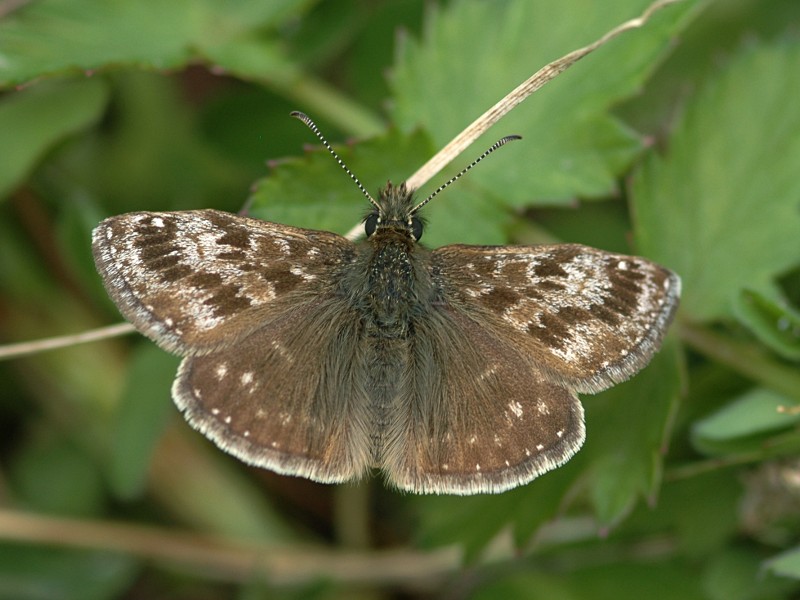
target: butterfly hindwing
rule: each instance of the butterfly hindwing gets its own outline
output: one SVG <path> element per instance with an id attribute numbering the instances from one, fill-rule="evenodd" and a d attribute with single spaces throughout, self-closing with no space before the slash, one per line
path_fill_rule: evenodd
<path id="1" fill-rule="evenodd" d="M 500 492 L 525 483 L 567 461 L 584 442 L 583 409 L 574 392 L 547 380 L 537 368 L 533 359 L 507 339 L 484 327 L 456 308 L 440 306 L 416 323 L 407 383 L 396 399 L 390 419 L 393 429 L 387 436 L 383 467 L 391 484 L 416 493 L 473 494 L 483 492 Z"/>
<path id="2" fill-rule="evenodd" d="M 317 302 L 307 303 L 288 310 L 268 324 L 239 341 L 235 352 L 223 351 L 184 359 L 173 387 L 173 397 L 189 422 L 223 449 L 248 463 L 286 474 L 298 475 L 327 483 L 345 481 L 363 476 L 371 463 L 370 418 L 363 377 L 364 367 L 358 348 L 358 318 L 353 316 L 347 307 L 334 298 L 324 297 Z"/>

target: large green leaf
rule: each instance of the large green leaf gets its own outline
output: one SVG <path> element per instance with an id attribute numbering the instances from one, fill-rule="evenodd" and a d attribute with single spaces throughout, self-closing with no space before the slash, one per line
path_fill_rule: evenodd
<path id="1" fill-rule="evenodd" d="M 723 441 L 786 429 L 800 422 L 800 415 L 782 411 L 782 407 L 792 406 L 791 402 L 783 396 L 772 391 L 762 388 L 757 388 L 733 400 L 731 403 L 695 424 L 693 433 L 695 437 L 708 442 Z"/>
<path id="2" fill-rule="evenodd" d="M 638 15 L 650 0 L 614 0 L 601 3 L 585 0 L 563 2 L 510 0 L 501 2 L 458 2 L 431 14 L 422 41 L 404 44 L 391 78 L 394 93 L 393 116 L 402 128 L 422 126 L 441 147 L 469 123 L 542 66 L 581 45 L 588 44 L 621 21 Z M 463 160 L 468 160 L 502 135 L 521 134 L 524 140 L 504 149 L 469 177 L 494 191 L 508 203 L 519 205 L 536 199 L 563 203 L 577 196 L 605 196 L 614 190 L 616 177 L 640 149 L 640 139 L 609 113 L 609 107 L 637 90 L 657 63 L 669 40 L 694 2 L 686 2 L 663 11 L 641 31 L 627 32 L 556 79 L 507 116 L 477 143 Z M 441 200 L 431 212 L 452 210 Z"/>
<path id="3" fill-rule="evenodd" d="M 168 69 L 182 66 L 198 52 L 223 53 L 239 37 L 247 38 L 251 31 L 276 25 L 288 15 L 307 4 L 307 0 L 282 0 L 271 2 L 252 0 L 230 0 L 223 2 L 208 0 L 172 0 L 168 2 L 153 0 L 43 0 L 26 4 L 0 22 L 0 85 L 17 84 L 40 76 L 71 71 L 89 71 L 107 67 L 124 65 L 157 69 Z"/>
<path id="4" fill-rule="evenodd" d="M 679 353 L 673 344 L 667 343 L 646 369 L 631 380 L 612 388 L 596 398 L 586 397 L 584 401 L 587 408 L 587 441 L 585 450 L 590 457 L 590 493 L 598 519 L 603 526 L 612 526 L 627 514 L 641 498 L 653 498 L 661 482 L 662 468 L 669 430 L 680 392 L 681 372 Z"/>
<path id="5" fill-rule="evenodd" d="M 271 174 L 257 183 L 248 207 L 251 215 L 264 219 L 299 226 L 328 230 L 344 234 L 359 222 L 370 205 L 353 182 L 329 154 L 321 149 L 310 152 L 304 158 L 287 160 L 276 166 Z M 431 151 L 430 141 L 421 134 L 407 136 L 393 130 L 386 135 L 351 147 L 337 147 L 337 151 L 373 197 L 388 179 L 396 183 L 402 181 L 403 174 L 419 165 Z M 303 125 L 298 121 L 297 127 L 303 129 Z"/>
<path id="6" fill-rule="evenodd" d="M 683 311 L 695 321 L 731 316 L 733 304 L 742 287 L 768 293 L 772 279 L 800 262 L 800 104 L 790 99 L 800 97 L 800 43 L 788 42 L 762 47 L 744 47 L 722 74 L 709 81 L 688 106 L 663 157 L 654 151 L 631 188 L 637 217 L 637 236 L 642 252 L 677 271 L 684 281 Z"/>
<path id="7" fill-rule="evenodd" d="M 113 491 L 120 497 L 128 500 L 140 497 L 143 492 L 149 465 L 155 445 L 163 432 L 168 418 L 172 413 L 173 405 L 170 399 L 170 390 L 180 359 L 167 354 L 152 344 L 140 344 L 134 352 L 128 367 L 125 387 L 117 411 L 111 453 L 110 480 Z"/>
<path id="8" fill-rule="evenodd" d="M 3 97 L 0 101 L 0 170 L 0 199 L 23 180 L 35 167 L 44 154 L 63 138 L 95 123 L 100 117 L 108 95 L 105 83 L 97 79 L 39 86 Z"/>
<path id="9" fill-rule="evenodd" d="M 122 597 L 134 582 L 138 571 L 138 565 L 132 558 L 112 552 L 75 550 L 2 543 L 0 547 L 0 598 L 12 600 L 111 600 Z"/>
<path id="10" fill-rule="evenodd" d="M 744 289 L 735 299 L 733 310 L 738 320 L 746 326 L 762 342 L 784 358 L 800 362 L 800 313 L 781 298 L 772 298 L 754 291 Z"/>
<path id="11" fill-rule="evenodd" d="M 775 574 L 800 580 L 800 547 L 796 547 L 769 560 L 766 567 Z"/>
<path id="12" fill-rule="evenodd" d="M 580 599 L 603 600 L 638 600 L 644 598 L 651 600 L 707 600 L 693 565 L 676 561 L 663 561 L 655 565 L 633 560 L 613 562 L 601 559 L 603 564 L 559 573 L 554 569 L 549 573 L 533 564 L 528 569 L 508 572 L 488 581 L 471 597 L 480 600 L 503 598 L 519 600 L 575 600 Z"/>

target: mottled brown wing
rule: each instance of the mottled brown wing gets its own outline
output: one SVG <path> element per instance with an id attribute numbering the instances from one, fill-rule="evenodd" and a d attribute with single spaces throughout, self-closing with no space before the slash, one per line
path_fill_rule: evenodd
<path id="1" fill-rule="evenodd" d="M 263 327 L 240 340 L 235 351 L 222 351 L 184 359 L 173 387 L 174 400 L 190 424 L 211 439 L 221 448 L 248 463 L 284 474 L 301 476 L 327 483 L 346 481 L 364 475 L 371 464 L 372 456 L 368 402 L 364 382 L 364 358 L 358 350 L 360 319 L 339 299 L 328 297 L 315 302 L 307 302 L 288 309 Z"/>
<path id="2" fill-rule="evenodd" d="M 525 349 L 455 307 L 440 305 L 416 321 L 412 353 L 404 389 L 391 406 L 382 458 L 382 467 L 390 484 L 411 492 L 459 494 L 498 493 L 526 483 L 538 476 L 563 464 L 581 447 L 585 436 L 582 407 L 574 392 L 547 379 Z"/>
<path id="3" fill-rule="evenodd" d="M 455 245 L 439 248 L 432 253 L 432 272 L 445 302 L 477 320 L 487 329 L 521 348 L 549 382 L 580 392 L 595 393 L 627 379 L 646 365 L 657 350 L 679 303 L 680 280 L 676 274 L 643 258 L 615 254 L 575 244 L 520 247 L 490 247 Z"/>
<path id="4" fill-rule="evenodd" d="M 184 355 L 201 354 L 232 345 L 291 306 L 329 291 L 337 279 L 337 270 L 348 264 L 355 256 L 354 244 L 344 238 L 331 233 L 301 229 L 212 210 L 156 213 L 146 212 L 124 214 L 106 219 L 93 231 L 93 252 L 98 270 L 110 295 L 126 318 L 145 334 L 167 349 Z"/>

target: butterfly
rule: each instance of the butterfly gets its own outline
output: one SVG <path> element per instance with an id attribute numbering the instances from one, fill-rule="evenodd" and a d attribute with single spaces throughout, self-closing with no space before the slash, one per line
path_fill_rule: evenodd
<path id="1" fill-rule="evenodd" d="M 611 253 L 577 244 L 518 246 L 450 245 L 431 250 L 419 243 L 424 227 L 419 210 L 430 198 L 416 205 L 411 190 L 388 183 L 374 200 L 350 173 L 374 207 L 364 221 L 366 240 L 358 244 L 334 233 L 288 226 L 212 210 L 131 213 L 107 218 L 93 231 L 93 253 L 102 281 L 123 315 L 160 346 L 184 357 L 172 389 L 173 399 L 190 424 L 225 450 L 249 464 L 326 483 L 353 481 L 378 468 L 391 486 L 415 493 L 475 494 L 501 492 L 526 483 L 567 461 L 585 442 L 584 412 L 577 393 L 596 393 L 625 380 L 643 368 L 657 350 L 679 303 L 680 279 L 674 272 L 642 258 Z"/>

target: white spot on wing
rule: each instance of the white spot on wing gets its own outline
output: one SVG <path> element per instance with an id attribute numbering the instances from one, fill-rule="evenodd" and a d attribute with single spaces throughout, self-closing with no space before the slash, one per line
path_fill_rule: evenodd
<path id="1" fill-rule="evenodd" d="M 162 218 L 158 217 L 154 217 L 151 222 L 153 226 L 160 228 L 164 228 L 165 224 Z"/>
<path id="2" fill-rule="evenodd" d="M 227 364 L 223 363 L 219 365 L 218 365 L 215 371 L 216 376 L 218 380 L 219 380 L 223 379 L 226 375 L 228 370 L 227 368 Z"/>
<path id="3" fill-rule="evenodd" d="M 517 401 L 509 403 L 509 408 L 514 414 L 518 418 L 522 418 L 523 412 L 522 405 Z"/>
<path id="4" fill-rule="evenodd" d="M 242 385 L 249 385 L 253 380 L 254 375 L 253 372 L 244 372 L 241 376 L 240 380 Z"/>

